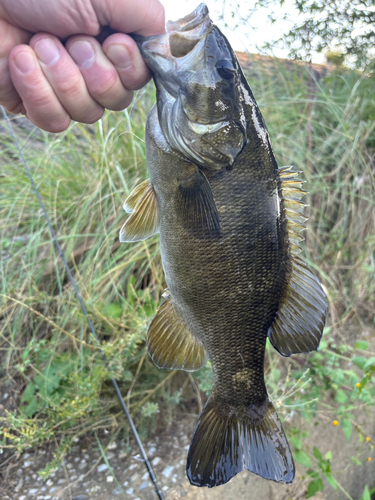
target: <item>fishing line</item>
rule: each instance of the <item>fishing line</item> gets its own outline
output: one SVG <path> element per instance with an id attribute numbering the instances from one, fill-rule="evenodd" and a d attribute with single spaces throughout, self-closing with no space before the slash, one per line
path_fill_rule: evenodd
<path id="1" fill-rule="evenodd" d="M 26 171 L 28 177 L 32 185 L 37 198 L 56 246 L 72 285 L 93 336 L 99 347 L 103 362 L 110 374 L 110 369 L 108 363 L 93 325 L 89 317 L 84 303 L 66 260 L 64 253 L 60 245 L 48 215 L 30 170 L 25 159 L 11 123 L 4 107 L 0 105 L 4 118 L 7 124 L 14 142 L 19 153 L 20 158 Z M 151 479 L 155 487 L 158 496 L 160 500 L 164 500 L 163 494 L 159 486 L 155 475 L 147 456 L 135 426 L 122 396 L 117 383 L 115 379 L 110 375 L 111 381 L 113 385 L 121 406 L 128 420 L 130 426 Z"/>

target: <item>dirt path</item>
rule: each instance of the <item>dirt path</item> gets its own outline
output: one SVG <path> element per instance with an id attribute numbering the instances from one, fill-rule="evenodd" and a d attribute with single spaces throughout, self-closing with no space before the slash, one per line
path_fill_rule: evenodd
<path id="1" fill-rule="evenodd" d="M 41 450 L 25 454 L 10 461 L 6 472 L 2 474 L 2 492 L 1 499 L 24 500 L 111 500 L 125 498 L 129 500 L 155 500 L 157 497 L 145 467 L 134 447 L 132 453 L 125 453 L 126 443 L 119 441 L 113 442 L 107 450 L 106 456 L 108 464 L 104 462 L 95 441 L 85 440 L 78 442 L 59 468 L 44 482 L 37 473 L 52 459 L 52 450 Z M 211 489 L 192 487 L 185 476 L 185 464 L 187 452 L 196 419 L 184 417 L 183 421 L 161 435 L 146 441 L 145 448 L 151 461 L 166 500 L 176 500 L 182 498 L 189 500 L 238 500 L 242 499 L 273 500 L 304 500 L 308 481 L 304 477 L 305 469 L 297 464 L 297 476 L 292 486 L 281 485 L 265 480 L 245 471 L 223 486 Z M 355 500 L 359 499 L 363 492 L 364 485 L 375 483 L 375 460 L 360 466 L 353 465 L 349 456 L 356 454 L 358 446 L 358 438 L 354 432 L 348 445 L 341 430 L 317 421 L 313 423 L 308 447 L 317 446 L 324 453 L 331 450 L 333 454 L 332 471 L 343 471 L 335 476 Z M 319 493 L 314 497 L 318 500 L 341 500 L 346 497 L 338 490 L 333 490 L 329 485 L 325 485 L 324 493 Z M 370 420 L 372 436 L 375 436 L 375 415 L 358 415 L 359 424 L 364 420 L 368 429 Z M 302 425 L 307 428 L 307 424 L 296 419 L 292 426 Z M 106 446 L 108 439 L 102 438 L 102 446 Z M 341 452 L 343 448 L 346 453 L 344 457 Z"/>

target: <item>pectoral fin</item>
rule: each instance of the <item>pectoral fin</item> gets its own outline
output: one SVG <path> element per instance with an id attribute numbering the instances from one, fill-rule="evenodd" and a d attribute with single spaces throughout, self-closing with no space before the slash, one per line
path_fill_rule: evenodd
<path id="1" fill-rule="evenodd" d="M 178 197 L 181 219 L 188 230 L 192 232 L 193 236 L 200 238 L 218 237 L 220 234 L 220 217 L 218 212 L 210 185 L 205 175 L 200 169 L 197 168 L 190 176 L 185 179 L 179 179 L 178 188 Z"/>
<path id="2" fill-rule="evenodd" d="M 151 323 L 148 331 L 147 344 L 149 354 L 156 365 L 160 368 L 178 370 L 193 371 L 198 370 L 204 366 L 207 360 L 205 348 L 201 343 L 190 331 L 184 322 L 180 319 L 175 310 L 169 294 L 166 299 L 159 307 L 156 314 Z"/>
<path id="3" fill-rule="evenodd" d="M 132 213 L 123 226 L 120 232 L 120 242 L 132 242 L 144 240 L 158 232 L 159 224 L 159 214 L 156 195 L 153 187 L 148 179 L 136 187 L 124 203 L 124 210 Z"/>
<path id="4" fill-rule="evenodd" d="M 135 187 L 131 193 L 125 201 L 123 207 L 126 212 L 131 213 L 133 212 L 136 206 L 150 187 L 151 185 L 150 181 L 151 180 L 147 179 Z"/>

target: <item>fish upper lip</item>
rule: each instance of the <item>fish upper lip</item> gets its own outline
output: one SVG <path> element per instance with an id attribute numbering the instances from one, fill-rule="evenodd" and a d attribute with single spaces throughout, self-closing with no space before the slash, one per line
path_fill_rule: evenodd
<path id="1" fill-rule="evenodd" d="M 176 21 L 168 21 L 166 27 L 168 33 L 170 33 L 178 31 L 182 32 L 186 32 L 194 30 L 200 26 L 208 16 L 208 9 L 205 3 L 201 3 L 193 12 L 182 18 Z"/>
<path id="2" fill-rule="evenodd" d="M 200 4 L 192 13 L 179 20 L 174 22 L 168 20 L 167 27 L 167 33 L 146 38 L 138 35 L 132 35 L 151 70 L 157 72 L 158 67 L 160 67 L 160 58 L 165 60 L 162 66 L 166 67 L 170 64 L 169 71 L 176 71 L 179 67 L 183 66 L 185 57 L 189 57 L 195 50 L 200 50 L 197 46 L 201 46 L 200 42 L 209 34 L 213 26 L 213 24 L 208 14 L 208 7 L 204 4 Z M 186 41 L 186 53 L 178 54 L 174 53 L 173 46 L 177 36 L 177 39 Z M 159 62 L 155 62 L 158 58 Z"/>

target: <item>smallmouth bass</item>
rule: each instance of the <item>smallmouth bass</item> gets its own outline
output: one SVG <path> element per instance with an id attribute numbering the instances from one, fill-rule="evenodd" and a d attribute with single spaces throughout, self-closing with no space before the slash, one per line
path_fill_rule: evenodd
<path id="1" fill-rule="evenodd" d="M 295 474 L 293 458 L 279 418 L 267 394 L 264 378 L 264 355 L 267 336 L 278 352 L 284 356 L 317 349 L 324 327 L 327 311 L 326 297 L 317 278 L 299 256 L 301 236 L 305 221 L 302 182 L 294 178 L 300 173 L 289 167 L 278 168 L 264 121 L 230 44 L 209 18 L 207 7 L 202 3 L 193 13 L 178 21 L 167 23 L 167 34 L 136 41 L 152 73 L 157 90 L 157 103 L 149 113 L 146 129 L 147 156 L 150 178 L 136 187 L 123 206 L 130 214 L 120 233 L 120 241 L 139 241 L 159 232 L 162 261 L 168 288 L 148 330 L 147 347 L 154 362 L 159 368 L 193 371 L 203 367 L 207 359 L 211 360 L 214 381 L 212 393 L 199 419 L 188 454 L 187 475 L 193 485 L 211 487 L 224 484 L 244 468 L 267 479 L 291 483 Z"/>

